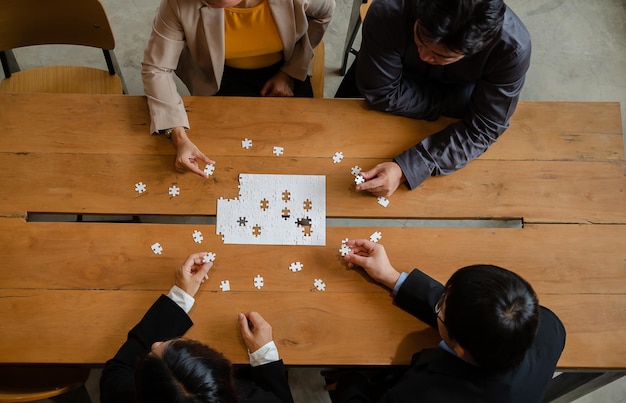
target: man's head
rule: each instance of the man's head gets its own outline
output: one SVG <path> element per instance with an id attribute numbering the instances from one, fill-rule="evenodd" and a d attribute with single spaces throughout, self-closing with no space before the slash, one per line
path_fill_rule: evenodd
<path id="1" fill-rule="evenodd" d="M 438 315 L 439 328 L 442 338 L 458 352 L 462 352 L 478 366 L 489 369 L 502 370 L 513 368 L 522 361 L 526 352 L 533 342 L 539 322 L 539 306 L 537 298 L 530 284 L 516 274 L 500 267 L 488 265 L 476 265 L 463 268 L 452 275 L 445 286 Z"/>
<path id="2" fill-rule="evenodd" d="M 135 376 L 136 394 L 136 401 L 141 402 L 159 403 L 164 402 L 191 402 L 195 403 L 230 402 L 237 402 L 233 384 L 232 365 L 222 354 L 199 342 L 193 340 L 180 338 L 162 342 L 158 342 L 153 344 L 150 352 L 138 366 Z"/>
<path id="3" fill-rule="evenodd" d="M 427 63 L 439 65 L 449 64 L 476 53 L 483 49 L 500 33 L 504 16 L 505 6 L 502 0 L 417 0 L 415 14 L 414 37 L 421 59 Z"/>

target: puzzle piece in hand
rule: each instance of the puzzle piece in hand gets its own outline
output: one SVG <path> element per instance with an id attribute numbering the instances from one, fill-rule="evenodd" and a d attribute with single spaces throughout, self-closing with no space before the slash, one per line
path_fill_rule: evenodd
<path id="1" fill-rule="evenodd" d="M 192 235 L 194 242 L 198 243 L 202 243 L 203 239 L 203 237 L 202 233 L 198 230 L 194 230 L 193 234 Z"/>
<path id="2" fill-rule="evenodd" d="M 351 168 L 351 174 L 354 176 L 359 175 L 362 170 L 359 166 L 355 166 Z"/>
<path id="3" fill-rule="evenodd" d="M 241 142 L 242 148 L 249 149 L 251 146 L 252 148 L 252 140 L 247 138 L 246 138 Z"/>
<path id="4" fill-rule="evenodd" d="M 223 292 L 230 291 L 230 285 L 228 280 L 224 280 L 220 282 L 220 287 Z"/>
<path id="5" fill-rule="evenodd" d="M 387 207 L 389 203 L 389 200 L 384 197 L 380 196 L 377 200 L 378 200 L 378 204 L 379 204 L 384 207 Z"/>
<path id="6" fill-rule="evenodd" d="M 260 288 L 264 286 L 264 278 L 259 275 L 257 275 L 254 279 L 254 286 L 258 289 L 262 289 Z"/>
<path id="7" fill-rule="evenodd" d="M 382 233 L 378 231 L 376 231 L 369 238 L 371 242 L 377 243 L 382 237 Z"/>
<path id="8" fill-rule="evenodd" d="M 357 185 L 365 182 L 365 178 L 362 175 L 358 174 L 355 178 L 355 182 Z"/>
<path id="9" fill-rule="evenodd" d="M 279 156 L 283 154 L 284 152 L 284 148 L 279 146 L 274 146 L 273 149 L 273 154 L 276 154 L 274 155 Z"/>
<path id="10" fill-rule="evenodd" d="M 297 272 L 302 270 L 303 266 L 304 265 L 300 262 L 295 262 L 290 264 L 289 269 L 290 270 L 293 272 Z"/>
<path id="11" fill-rule="evenodd" d="M 215 168 L 214 164 L 208 164 L 205 166 L 204 173 L 208 176 L 213 175 Z"/>
<path id="12" fill-rule="evenodd" d="M 141 194 L 142 193 L 146 191 L 147 187 L 143 182 L 139 182 L 135 184 L 135 191 L 136 191 Z"/>
<path id="13" fill-rule="evenodd" d="M 154 254 L 162 254 L 163 249 L 159 242 L 152 244 L 151 247 L 151 248 Z"/>
<path id="14" fill-rule="evenodd" d="M 333 163 L 340 163 L 344 157 L 342 152 L 336 152 L 332 158 L 333 159 Z"/>
<path id="15" fill-rule="evenodd" d="M 314 281 L 314 285 L 317 290 L 320 291 L 325 291 L 325 287 L 326 287 L 325 283 L 320 279 L 315 279 Z"/>
<path id="16" fill-rule="evenodd" d="M 339 248 L 339 253 L 340 251 L 342 257 L 350 253 L 351 252 L 351 248 L 350 247 L 346 245 L 346 243 L 348 240 L 348 238 L 342 240 L 342 244 L 340 250 Z"/>
<path id="17" fill-rule="evenodd" d="M 216 256 L 216 254 L 212 252 L 207 252 L 207 253 L 203 258 L 203 262 L 206 263 L 212 262 L 215 260 Z"/>
<path id="18" fill-rule="evenodd" d="M 169 188 L 169 192 L 170 196 L 175 197 L 179 195 L 180 193 L 180 188 L 179 188 L 175 185 L 174 185 Z"/>

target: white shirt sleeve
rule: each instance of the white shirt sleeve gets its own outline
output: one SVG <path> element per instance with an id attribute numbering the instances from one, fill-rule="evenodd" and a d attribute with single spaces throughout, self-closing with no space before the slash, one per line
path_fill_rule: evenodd
<path id="1" fill-rule="evenodd" d="M 274 341 L 270 341 L 256 351 L 252 353 L 248 352 L 251 367 L 255 367 L 279 360 L 279 353 Z"/>
<path id="2" fill-rule="evenodd" d="M 174 285 L 169 292 L 167 296 L 173 301 L 187 313 L 189 313 L 195 302 L 194 298 L 179 287 Z"/>

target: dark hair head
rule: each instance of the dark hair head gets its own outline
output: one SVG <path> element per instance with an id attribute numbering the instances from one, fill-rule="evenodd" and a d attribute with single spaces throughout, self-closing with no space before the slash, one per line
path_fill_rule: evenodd
<path id="1" fill-rule="evenodd" d="M 452 51 L 459 52 L 467 56 L 477 53 L 486 46 L 500 33 L 504 17 L 505 7 L 503 0 L 417 0 L 416 11 L 416 18 L 419 22 L 421 29 L 420 35 L 424 38 L 445 46 Z"/>
<path id="2" fill-rule="evenodd" d="M 220 353 L 197 341 L 186 339 L 176 339 L 166 345 L 161 358 L 151 353 L 138 365 L 135 378 L 137 401 L 149 403 L 180 403 L 185 402 L 194 403 L 233 402 L 237 401 L 234 389 L 231 362 Z"/>
<path id="3" fill-rule="evenodd" d="M 445 287 L 445 324 L 449 337 L 457 342 L 471 354 L 477 365 L 486 369 L 503 370 L 513 368 L 522 361 L 536 334 L 539 320 L 539 306 L 537 298 L 530 284 L 516 274 L 500 267 L 489 265 L 476 265 L 463 268 L 452 275 Z"/>

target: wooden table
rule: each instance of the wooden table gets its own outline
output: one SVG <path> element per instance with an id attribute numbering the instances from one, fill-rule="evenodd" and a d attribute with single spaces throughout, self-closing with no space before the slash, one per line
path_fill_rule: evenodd
<path id="1" fill-rule="evenodd" d="M 521 103 L 508 131 L 482 157 L 450 176 L 429 179 L 414 192 L 402 187 L 391 197 L 388 208 L 380 207 L 373 196 L 355 191 L 350 168 L 356 164 L 366 169 L 387 160 L 452 121 L 445 119 L 434 122 L 418 121 L 368 110 L 361 101 L 325 99 L 184 98 L 192 126 L 190 136 L 216 163 L 216 173 L 207 180 L 173 171 L 173 146 L 163 136 L 149 136 L 146 100 L 138 96 L 0 94 L 0 324 L 0 362 L 32 362 L 100 364 L 112 356 L 153 301 L 173 283 L 173 270 L 190 252 L 212 250 L 218 257 L 190 315 L 196 324 L 187 335 L 211 344 L 237 364 L 248 360 L 236 326 L 236 313 L 256 309 L 273 324 L 275 340 L 286 363 L 302 365 L 407 364 L 413 352 L 438 342 L 437 333 L 392 304 L 389 292 L 343 264 L 338 253 L 342 238 L 367 237 L 378 229 L 395 267 L 407 271 L 417 266 L 443 282 L 459 267 L 475 263 L 492 263 L 514 270 L 532 283 L 542 303 L 556 312 L 567 327 L 567 343 L 558 367 L 563 369 L 622 370 L 626 368 L 626 180 L 619 105 L 615 103 Z M 215 217 L 218 197 L 236 198 L 239 173 L 313 174 L 326 176 L 328 218 L 344 218 L 346 226 L 327 228 L 327 244 L 323 247 L 224 245 L 213 224 L 30 222 L 25 219 L 32 213 L 192 216 Z M 522 228 L 435 228 L 413 227 L 411 219 L 495 220 L 520 219 Z M 356 218 L 400 219 L 384 225 L 377 221 L 366 221 L 362 227 L 348 226 Z M 266 285 L 259 291 L 251 285 L 254 275 L 263 274 Z M 293 261 L 301 261 L 306 269 L 294 275 L 287 268 Z M 313 289 L 313 278 L 322 278 L 328 287 L 323 293 Z M 205 239 L 201 246 L 194 243 L 190 233 L 201 229 Z M 149 246 L 157 241 L 165 246 L 163 255 L 154 255 Z M 138 180 L 148 184 L 148 191 L 140 196 L 133 188 Z M 179 197 L 169 198 L 168 187 L 174 183 L 182 189 Z M 228 277 L 233 291 L 220 292 L 219 283 Z M 243 138 L 254 139 L 250 151 L 240 147 Z M 339 150 L 346 156 L 338 165 L 331 158 Z M 271 153 L 274 145 L 285 147 L 280 158 Z"/>

